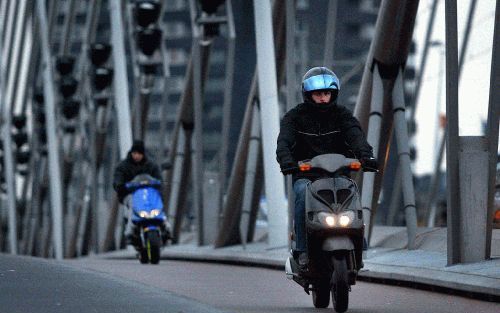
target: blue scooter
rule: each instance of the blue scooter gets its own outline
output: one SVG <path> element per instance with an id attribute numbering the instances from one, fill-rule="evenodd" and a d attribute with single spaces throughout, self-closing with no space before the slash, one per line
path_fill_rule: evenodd
<path id="1" fill-rule="evenodd" d="M 141 174 L 136 176 L 133 180 L 124 186 L 131 192 L 131 199 L 130 203 L 132 212 L 132 222 L 136 227 L 136 235 L 139 239 L 134 245 L 138 253 L 138 258 L 142 264 L 150 263 L 153 264 L 158 264 L 160 259 L 160 250 L 163 243 L 163 238 L 167 237 L 167 229 L 165 229 L 166 217 L 159 189 L 161 185 L 160 181 L 146 174 Z"/>

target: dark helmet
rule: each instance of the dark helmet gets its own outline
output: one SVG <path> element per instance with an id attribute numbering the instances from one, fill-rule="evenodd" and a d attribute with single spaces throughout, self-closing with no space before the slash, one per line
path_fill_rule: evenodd
<path id="1" fill-rule="evenodd" d="M 308 70 L 302 79 L 302 94 L 304 102 L 313 102 L 311 96 L 311 92 L 317 90 L 330 90 L 332 94 L 330 102 L 331 103 L 335 102 L 339 92 L 340 88 L 340 82 L 338 78 L 334 72 L 325 67 L 315 67 Z"/>
<path id="2" fill-rule="evenodd" d="M 134 140 L 133 144 L 130 150 L 131 154 L 133 152 L 138 152 L 142 154 L 145 154 L 145 146 L 143 141 L 141 140 Z"/>

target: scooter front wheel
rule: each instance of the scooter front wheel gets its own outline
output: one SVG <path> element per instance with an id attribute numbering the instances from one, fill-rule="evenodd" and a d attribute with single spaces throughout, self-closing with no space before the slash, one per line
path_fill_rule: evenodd
<path id="1" fill-rule="evenodd" d="M 313 287 L 312 294 L 313 303 L 316 309 L 317 308 L 327 308 L 330 302 L 330 288 L 328 282 L 325 283 L 321 283 Z"/>
<path id="2" fill-rule="evenodd" d="M 332 258 L 332 262 L 334 270 L 332 276 L 332 285 L 331 289 L 332 299 L 333 305 L 336 312 L 344 312 L 348 309 L 349 295 L 348 271 L 347 266 L 347 253 L 335 253 Z"/>
<path id="3" fill-rule="evenodd" d="M 146 245 L 145 249 L 147 252 L 147 256 L 151 264 L 158 264 L 160 260 L 160 256 L 161 240 L 160 233 L 157 231 L 150 231 L 145 234 L 145 241 Z"/>

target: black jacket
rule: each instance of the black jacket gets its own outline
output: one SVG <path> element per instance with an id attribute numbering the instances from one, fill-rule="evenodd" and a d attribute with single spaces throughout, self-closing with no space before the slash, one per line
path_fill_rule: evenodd
<path id="1" fill-rule="evenodd" d="M 286 113 L 281 121 L 280 130 L 277 143 L 277 160 L 280 164 L 282 170 L 291 166 L 297 166 L 298 161 L 309 159 L 321 154 L 332 153 L 342 154 L 348 157 L 361 159 L 364 158 L 373 157 L 372 147 L 368 144 L 358 121 L 346 107 L 336 104 L 322 111 L 310 103 L 301 103 Z M 317 175 L 310 173 L 305 173 L 301 172 L 294 175 L 294 181 L 299 178 L 305 178 L 314 179 Z"/>
<path id="2" fill-rule="evenodd" d="M 140 174 L 148 174 L 155 178 L 161 180 L 161 174 L 159 166 L 155 163 L 149 160 L 145 155 L 142 161 L 138 163 L 134 162 L 131 156 L 131 153 L 129 152 L 126 158 L 119 163 L 115 169 L 114 173 L 113 182 L 113 186 L 118 195 L 120 203 L 128 193 L 124 185 L 132 180 L 136 176 Z"/>

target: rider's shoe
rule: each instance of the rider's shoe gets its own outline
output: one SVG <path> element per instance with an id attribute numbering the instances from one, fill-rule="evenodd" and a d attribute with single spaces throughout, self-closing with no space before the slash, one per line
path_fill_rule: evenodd
<path id="1" fill-rule="evenodd" d="M 298 265 L 301 272 L 307 272 L 308 270 L 308 265 L 309 261 L 308 256 L 306 252 L 300 252 L 298 255 L 296 260 Z"/>

